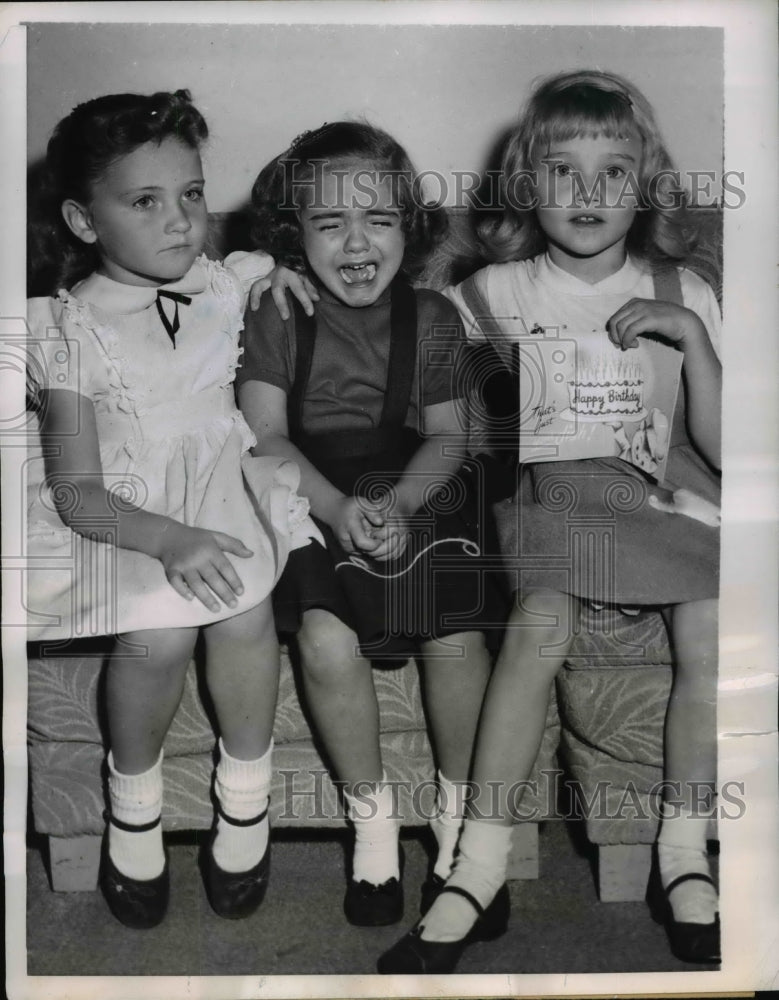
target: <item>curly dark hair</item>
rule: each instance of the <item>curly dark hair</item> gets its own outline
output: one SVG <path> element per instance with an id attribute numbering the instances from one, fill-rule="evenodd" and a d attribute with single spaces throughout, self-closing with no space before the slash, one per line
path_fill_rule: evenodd
<path id="1" fill-rule="evenodd" d="M 553 141 L 598 134 L 621 137 L 635 131 L 642 139 L 643 153 L 637 180 L 642 211 L 638 212 L 627 238 L 627 251 L 652 263 L 684 261 L 694 247 L 696 234 L 687 210 L 686 199 L 649 102 L 633 84 L 615 74 L 592 70 L 576 70 L 544 78 L 535 88 L 518 122 L 507 138 L 501 163 L 502 202 L 500 215 L 486 218 L 478 227 L 481 246 L 488 260 L 495 262 L 526 259 L 546 250 L 546 239 L 538 224 L 534 209 L 521 207 L 527 194 L 527 179 L 533 172 L 536 159 Z"/>
<path id="2" fill-rule="evenodd" d="M 102 96 L 79 105 L 56 126 L 48 143 L 46 159 L 36 184 L 30 184 L 31 192 L 28 262 L 31 294 L 51 294 L 61 287 L 69 288 L 94 270 L 98 262 L 95 246 L 82 243 L 69 229 L 62 218 L 61 206 L 68 198 L 88 206 L 93 182 L 100 177 L 111 163 L 149 142 L 159 143 L 173 137 L 193 149 L 199 149 L 208 137 L 206 121 L 192 103 L 189 91 L 181 89 L 174 93 L 159 92 L 149 96 L 134 94 L 117 94 Z"/>
<path id="3" fill-rule="evenodd" d="M 300 135 L 285 152 L 276 157 L 262 169 L 252 188 L 251 235 L 255 245 L 273 256 L 276 263 L 301 271 L 307 268 L 298 213 L 305 202 L 305 191 L 310 188 L 315 171 L 342 164 L 357 162 L 368 164 L 381 177 L 390 176 L 402 217 L 402 227 L 406 241 L 401 273 L 410 280 L 418 277 L 431 253 L 447 232 L 447 215 L 441 205 L 424 203 L 419 177 L 402 145 L 385 132 L 364 122 L 338 121 Z"/>

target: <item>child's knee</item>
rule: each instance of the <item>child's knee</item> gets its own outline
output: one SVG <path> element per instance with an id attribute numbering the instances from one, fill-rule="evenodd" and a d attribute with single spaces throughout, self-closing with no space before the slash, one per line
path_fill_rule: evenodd
<path id="1" fill-rule="evenodd" d="M 351 671 L 361 659 L 358 648 L 358 638 L 340 619 L 328 612 L 314 609 L 305 613 L 298 634 L 298 645 L 301 656 L 301 664 L 304 674 L 310 679 L 321 681 L 335 681 L 340 674 Z"/>
<path id="2" fill-rule="evenodd" d="M 254 648 L 258 644 L 262 647 L 277 646 L 278 642 L 271 599 L 268 599 L 242 613 L 206 626 L 203 631 L 207 647 L 216 649 L 233 646 L 237 649 L 248 646 Z"/>
<path id="3" fill-rule="evenodd" d="M 532 632 L 533 636 L 551 641 L 571 637 L 579 619 L 580 605 L 577 599 L 566 593 L 541 589 L 516 594 L 514 604 L 507 623 L 507 634 Z"/>

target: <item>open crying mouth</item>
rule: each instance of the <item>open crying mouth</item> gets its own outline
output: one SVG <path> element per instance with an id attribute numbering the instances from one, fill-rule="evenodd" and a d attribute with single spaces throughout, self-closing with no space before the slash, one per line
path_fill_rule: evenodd
<path id="1" fill-rule="evenodd" d="M 348 265 L 340 268 L 339 272 L 344 282 L 348 284 L 359 283 L 366 283 L 371 281 L 375 278 L 376 272 L 376 265 L 371 263 L 356 265 Z"/>

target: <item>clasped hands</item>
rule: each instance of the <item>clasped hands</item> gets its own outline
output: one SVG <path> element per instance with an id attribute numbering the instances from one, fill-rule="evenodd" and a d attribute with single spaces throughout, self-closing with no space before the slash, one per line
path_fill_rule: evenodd
<path id="1" fill-rule="evenodd" d="M 326 520 L 344 550 L 352 554 L 363 554 L 379 561 L 388 561 L 398 558 L 406 548 L 410 536 L 409 514 L 402 509 L 395 494 L 390 490 L 374 499 L 359 496 L 343 496 L 336 501 Z"/>

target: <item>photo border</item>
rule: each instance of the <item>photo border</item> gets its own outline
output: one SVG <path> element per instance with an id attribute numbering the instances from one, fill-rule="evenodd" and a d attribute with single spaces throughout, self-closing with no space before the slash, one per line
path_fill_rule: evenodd
<path id="1" fill-rule="evenodd" d="M 474 3 L 168 3 L 10 4 L 0 12 L 0 124 L 5 155 L 0 162 L 0 196 L 6 222 L 0 276 L 1 319 L 25 316 L 24 223 L 26 176 L 25 22 L 65 21 L 350 24 L 419 24 L 628 25 L 719 26 L 725 31 L 725 169 L 745 170 L 747 199 L 740 211 L 724 214 L 723 460 L 724 464 L 719 709 L 719 782 L 749 779 L 747 814 L 736 824 L 721 823 L 720 883 L 726 959 L 720 972 L 530 976 L 505 974 L 414 978 L 369 976 L 201 977 L 26 977 L 26 941 L 25 912 L 26 676 L 22 629 L 3 629 L 4 693 L 6 948 L 7 994 L 14 1000 L 30 997 L 111 998 L 239 997 L 539 996 L 722 993 L 779 986 L 779 868 L 777 800 L 777 468 L 779 413 L 776 388 L 779 318 L 775 288 L 777 193 L 776 47 L 775 4 L 757 0 L 734 3 L 657 0 L 650 2 L 486 2 Z M 18 481 L 24 449 L 12 447 L 0 430 L 3 464 L 3 578 L 18 566 L 18 526 L 24 522 L 20 490 L 8 486 Z M 23 383 L 4 372 L 0 429 L 23 407 Z M 3 587 L 3 621 L 19 620 L 10 589 Z"/>

